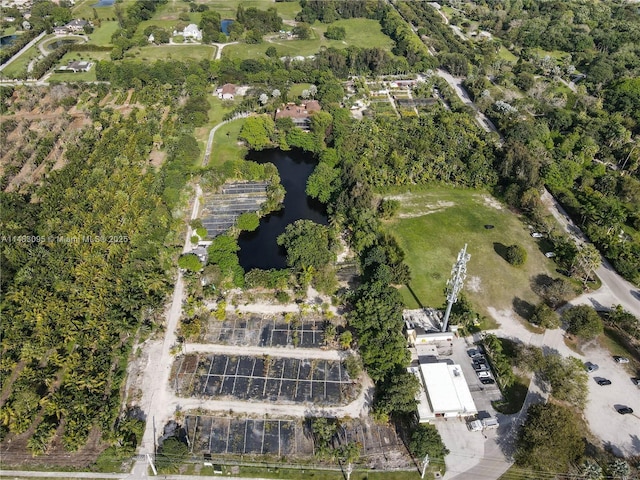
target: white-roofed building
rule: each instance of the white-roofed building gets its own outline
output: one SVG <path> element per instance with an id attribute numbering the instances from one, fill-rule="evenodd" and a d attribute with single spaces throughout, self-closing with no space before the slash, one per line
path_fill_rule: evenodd
<path id="1" fill-rule="evenodd" d="M 407 369 L 419 378 L 422 387 L 418 399 L 418 413 L 420 423 L 426 423 L 441 417 L 464 417 L 477 414 L 477 409 L 460 365 L 439 362 L 435 363 L 422 363 L 418 366 Z"/>

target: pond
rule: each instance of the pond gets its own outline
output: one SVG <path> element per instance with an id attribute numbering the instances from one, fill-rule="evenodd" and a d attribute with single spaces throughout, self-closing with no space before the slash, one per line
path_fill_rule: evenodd
<path id="1" fill-rule="evenodd" d="M 79 39 L 59 39 L 57 40 L 52 42 L 45 45 L 45 49 L 49 51 L 53 51 L 62 46 L 72 44 L 79 43 Z"/>
<path id="2" fill-rule="evenodd" d="M 259 163 L 273 163 L 278 169 L 282 184 L 286 191 L 282 209 L 261 218 L 259 228 L 253 232 L 243 232 L 240 236 L 238 242 L 240 247 L 239 256 L 240 265 L 247 271 L 256 268 L 265 269 L 278 268 L 286 268 L 286 253 L 283 248 L 277 245 L 277 237 L 284 232 L 287 225 L 299 219 L 308 219 L 325 226 L 328 222 L 325 205 L 307 196 L 305 191 L 307 179 L 314 169 L 317 163 L 310 154 L 300 150 L 282 151 L 277 149 L 258 152 L 252 150 L 246 158 Z"/>
<path id="3" fill-rule="evenodd" d="M 3 47 L 11 45 L 15 40 L 18 36 L 14 34 L 12 35 L 8 35 L 0 37 L 0 47 Z"/>
<path id="4" fill-rule="evenodd" d="M 221 22 L 221 32 L 227 35 L 229 35 L 229 28 L 234 21 L 233 19 L 223 19 Z"/>
<path id="5" fill-rule="evenodd" d="M 103 7 L 112 6 L 115 2 L 115 0 L 100 0 L 96 3 L 91 5 L 93 7 Z"/>

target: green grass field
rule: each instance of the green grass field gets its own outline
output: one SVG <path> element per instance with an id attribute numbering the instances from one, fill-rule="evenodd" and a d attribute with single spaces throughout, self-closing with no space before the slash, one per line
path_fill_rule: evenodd
<path id="1" fill-rule="evenodd" d="M 518 57 L 516 56 L 503 46 L 501 46 L 500 50 L 498 53 L 499 58 L 513 63 L 517 63 Z"/>
<path id="2" fill-rule="evenodd" d="M 117 21 L 102 21 L 100 27 L 96 28 L 93 33 L 89 35 L 89 40 L 88 44 L 102 46 L 111 45 L 111 38 L 113 34 L 119 27 Z"/>
<path id="3" fill-rule="evenodd" d="M 23 53 L 0 73 L 2 77 L 12 79 L 24 72 L 25 72 L 28 65 L 31 60 L 38 57 L 41 54 L 37 46 L 38 45 L 34 45 Z"/>
<path id="4" fill-rule="evenodd" d="M 99 0 L 77 0 L 72 12 L 73 11 L 74 18 L 83 18 L 91 20 L 95 19 L 95 13 L 102 20 L 115 18 L 115 6 L 111 6 L 93 7 Z M 130 0 L 124 0 L 120 5 L 125 8 L 134 1 Z"/>
<path id="5" fill-rule="evenodd" d="M 281 39 L 277 36 L 271 35 L 269 41 L 254 45 L 241 44 L 231 45 L 223 50 L 223 54 L 233 58 L 247 59 L 262 56 L 270 46 L 275 46 L 279 56 L 306 56 L 315 54 L 323 47 L 331 47 L 343 49 L 351 45 L 363 48 L 377 47 L 388 49 L 392 47 L 393 41 L 381 31 L 380 25 L 376 20 L 358 18 L 341 20 L 330 24 L 344 27 L 346 31 L 345 41 L 329 40 L 324 37 L 324 33 L 329 25 L 317 22 L 312 26 L 313 38 L 306 40 L 293 40 Z"/>
<path id="6" fill-rule="evenodd" d="M 205 3 L 210 7 L 210 9 L 220 13 L 222 19 L 235 19 L 238 6 L 241 4 L 244 8 L 254 7 L 261 10 L 265 10 L 271 7 L 276 8 L 280 16 L 285 20 L 293 20 L 301 8 L 298 2 L 274 2 L 271 0 L 209 0 Z"/>
<path id="7" fill-rule="evenodd" d="M 110 52 L 69 52 L 63 56 L 56 66 L 65 65 L 70 61 L 81 60 L 96 62 L 102 60 L 110 60 Z M 53 73 L 49 79 L 50 81 L 57 82 L 77 82 L 96 81 L 95 64 L 89 72 L 69 73 Z"/>
<path id="8" fill-rule="evenodd" d="M 412 192 L 407 194 L 407 188 L 384 195 L 398 198 L 401 202 L 401 207 L 397 218 L 387 223 L 386 230 L 395 236 L 406 253 L 406 261 L 412 272 L 411 292 L 407 287 L 402 287 L 401 292 L 408 308 L 418 308 L 418 302 L 425 306 L 440 307 L 445 303 L 444 289 L 452 267 L 460 250 L 466 242 L 471 258 L 467 267 L 467 279 L 463 290 L 479 313 L 487 315 L 489 306 L 499 309 L 511 308 L 515 297 L 535 305 L 539 299 L 530 287 L 530 277 L 540 274 L 551 275 L 554 264 L 545 257 L 527 229 L 516 216 L 485 192 L 441 187 L 434 187 L 429 189 L 412 188 Z M 523 267 L 512 267 L 495 251 L 512 244 L 521 244 L 527 251 L 529 257 Z M 493 225 L 494 229 L 485 229 L 483 225 Z"/>
<path id="9" fill-rule="evenodd" d="M 244 159 L 246 152 L 246 148 L 238 144 L 238 136 L 245 119 L 237 119 L 221 127 L 216 132 L 213 142 L 209 165 L 215 166 L 220 165 L 229 160 L 240 160 Z"/>
<path id="10" fill-rule="evenodd" d="M 217 47 L 210 45 L 161 45 L 159 46 L 151 45 L 143 47 L 135 47 L 127 52 L 126 57 L 134 57 L 145 61 L 168 60 L 166 59 L 182 60 L 191 59 L 195 60 L 208 59 L 214 59 Z"/>
<path id="11" fill-rule="evenodd" d="M 211 128 L 223 121 L 224 115 L 232 110 L 233 106 L 233 102 L 219 100 L 216 95 L 210 95 L 208 98 L 209 107 L 208 116 L 209 120 L 207 124 L 202 127 L 196 128 L 194 134 L 197 140 L 202 143 L 205 147 Z M 201 151 L 204 153 L 204 146 Z"/>

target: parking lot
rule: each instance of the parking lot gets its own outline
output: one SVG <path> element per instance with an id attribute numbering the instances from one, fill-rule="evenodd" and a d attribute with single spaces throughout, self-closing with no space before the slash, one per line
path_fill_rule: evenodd
<path id="1" fill-rule="evenodd" d="M 631 382 L 631 377 L 635 377 L 633 363 L 625 364 L 617 364 L 608 351 L 595 346 L 584 350 L 584 360 L 597 364 L 599 369 L 589 374 L 588 384 L 589 392 L 587 405 L 585 409 L 585 417 L 593 433 L 602 440 L 604 446 L 610 447 L 615 454 L 628 456 L 640 455 L 640 389 Z M 615 409 L 626 405 L 634 410 L 633 414 L 620 415 Z M 596 382 L 600 379 L 607 379 L 611 381 L 611 385 L 600 386 Z"/>
<path id="2" fill-rule="evenodd" d="M 452 345 L 448 345 L 437 349 L 444 354 L 438 356 L 439 361 L 448 361 L 460 365 L 468 385 L 478 412 L 478 418 L 497 417 L 501 423 L 499 429 L 495 429 L 472 432 L 467 428 L 468 419 L 460 418 L 438 419 L 434 422 L 445 444 L 451 452 L 446 458 L 447 470 L 446 479 L 464 480 L 468 478 L 497 478 L 509 468 L 510 463 L 505 457 L 503 446 L 505 439 L 512 438 L 514 431 L 511 424 L 512 419 L 496 412 L 493 408 L 491 402 L 502 399 L 501 393 L 496 384 L 485 385 L 481 383 L 472 365 L 472 360 L 466 351 L 476 347 L 466 339 L 455 338 Z"/>
<path id="3" fill-rule="evenodd" d="M 308 360 L 293 358 L 282 358 L 218 355 L 185 355 L 179 359 L 176 369 L 175 382 L 176 394 L 183 396 L 197 396 L 210 397 L 229 396 L 244 400 L 257 400 L 303 402 L 312 402 L 318 405 L 337 405 L 346 404 L 353 400 L 357 394 L 357 386 L 350 380 L 346 371 L 340 362 L 317 359 Z"/>

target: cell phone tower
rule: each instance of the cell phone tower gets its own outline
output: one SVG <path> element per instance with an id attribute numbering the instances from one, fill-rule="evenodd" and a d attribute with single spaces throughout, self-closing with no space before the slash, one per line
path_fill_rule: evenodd
<path id="1" fill-rule="evenodd" d="M 457 300 L 459 293 L 463 286 L 464 281 L 466 277 L 466 265 L 471 256 L 466 252 L 467 244 L 465 244 L 463 249 L 459 252 L 456 263 L 452 266 L 451 277 L 447 282 L 447 306 L 443 320 L 442 327 L 442 332 L 446 332 L 448 327 L 449 318 L 452 306 Z"/>

